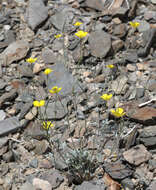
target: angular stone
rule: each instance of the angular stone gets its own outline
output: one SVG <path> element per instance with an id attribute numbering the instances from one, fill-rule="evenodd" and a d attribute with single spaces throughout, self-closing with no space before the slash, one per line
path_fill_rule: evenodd
<path id="1" fill-rule="evenodd" d="M 29 190 L 27 189 L 31 190 L 35 190 L 35 188 L 31 183 L 27 182 L 23 184 L 20 188 L 22 190 Z"/>
<path id="2" fill-rule="evenodd" d="M 141 108 L 136 110 L 133 111 L 135 112 L 131 115 L 131 119 L 132 118 L 142 123 L 149 124 L 156 124 L 156 109 L 151 107 L 146 106 L 146 107 Z"/>
<path id="3" fill-rule="evenodd" d="M 91 33 L 89 37 L 89 44 L 91 52 L 92 55 L 96 57 L 104 58 L 108 53 L 110 51 L 111 45 L 111 40 L 110 35 L 105 32 L 101 30 L 97 30 L 99 31 L 91 32 Z"/>
<path id="4" fill-rule="evenodd" d="M 114 29 L 113 30 L 113 34 L 118 37 L 121 38 L 125 36 L 127 31 L 126 26 L 125 24 L 121 24 L 119 25 L 115 25 Z"/>
<path id="5" fill-rule="evenodd" d="M 49 148 L 49 145 L 47 141 L 45 140 L 39 141 L 35 140 L 37 141 L 34 141 L 34 143 L 36 146 L 34 150 L 35 153 L 39 155 L 41 155 L 47 152 Z"/>
<path id="6" fill-rule="evenodd" d="M 156 124 L 156 109 L 151 107 L 147 106 L 140 108 L 137 106 L 139 105 L 138 102 L 134 101 L 130 101 L 130 102 L 122 104 L 121 106 L 125 111 L 127 116 L 133 120 L 137 121 L 137 122 L 149 125 L 149 124 L 153 125 Z"/>
<path id="7" fill-rule="evenodd" d="M 2 121 L 0 121 L 0 136 L 6 135 L 11 132 L 13 132 L 22 127 L 17 117 L 13 117 L 6 119 Z"/>
<path id="8" fill-rule="evenodd" d="M 151 148 L 149 147 L 154 147 L 156 144 L 156 126 L 149 126 L 145 128 L 144 128 L 142 132 L 140 132 L 139 139 L 139 141 L 145 145 L 145 146 Z"/>
<path id="9" fill-rule="evenodd" d="M 112 42 L 112 48 L 114 52 L 115 53 L 116 53 L 121 50 L 124 46 L 124 42 L 122 40 L 118 39 Z"/>
<path id="10" fill-rule="evenodd" d="M 131 176 L 133 172 L 128 165 L 123 164 L 121 161 L 115 161 L 117 162 L 109 163 L 105 163 L 104 165 L 104 169 L 113 179 L 117 179 L 120 180 L 125 178 Z"/>
<path id="11" fill-rule="evenodd" d="M 6 117 L 6 113 L 2 110 L 0 110 L 0 121 L 4 120 Z"/>
<path id="12" fill-rule="evenodd" d="M 27 17 L 28 25 L 32 28 L 30 29 L 34 30 L 47 19 L 48 15 L 48 8 L 46 7 L 45 6 L 42 0 L 30 0 L 29 3 L 27 11 Z"/>
<path id="13" fill-rule="evenodd" d="M 42 58 L 45 64 L 56 63 L 57 59 L 57 58 L 54 54 L 52 50 L 48 48 L 46 48 L 42 50 Z"/>
<path id="14" fill-rule="evenodd" d="M 41 174 L 39 177 L 44 180 L 48 181 L 51 185 L 53 189 L 57 188 L 64 180 L 64 179 L 59 172 L 60 171 L 54 170 L 48 172 L 42 173 Z"/>
<path id="15" fill-rule="evenodd" d="M 32 71 L 33 70 L 29 67 L 30 66 L 25 63 L 21 65 L 18 65 L 18 71 L 20 72 L 21 76 L 21 77 L 25 77 L 32 78 L 34 76 Z"/>
<path id="16" fill-rule="evenodd" d="M 54 15 L 51 16 L 50 20 L 51 22 L 57 30 L 62 31 L 63 31 L 64 27 L 65 24 L 65 26 L 68 25 L 68 21 L 69 23 L 71 18 L 72 19 L 74 15 L 73 16 L 72 9 L 68 7 L 63 7 L 65 6 L 61 7 L 62 8 L 58 9 L 58 13 L 57 11 Z M 68 18 L 68 19 L 65 18 L 69 17 Z"/>
<path id="17" fill-rule="evenodd" d="M 90 8 L 100 11 L 104 10 L 104 7 L 101 0 L 95 0 L 97 1 L 93 0 L 86 0 L 85 3 L 85 5 L 83 6 Z"/>
<path id="18" fill-rule="evenodd" d="M 140 20 L 136 21 L 140 23 L 140 24 L 137 29 L 139 29 L 137 30 L 141 33 L 142 32 L 147 32 L 150 28 L 150 24 L 146 21 Z"/>
<path id="19" fill-rule="evenodd" d="M 8 140 L 8 137 L 1 137 L 0 140 L 0 149 L 7 144 Z"/>
<path id="20" fill-rule="evenodd" d="M 144 146 L 145 145 L 140 144 L 142 145 L 138 145 L 132 148 L 127 151 L 126 150 L 123 154 L 125 160 L 129 162 L 129 163 L 134 165 L 136 166 L 147 161 L 151 158 L 151 154 L 148 152 Z"/>
<path id="21" fill-rule="evenodd" d="M 52 190 L 52 186 L 51 185 L 48 181 L 37 178 L 34 178 L 33 181 L 33 185 L 35 188 L 36 189 L 50 190 Z"/>
<path id="22" fill-rule="evenodd" d="M 105 183 L 99 185 L 94 182 L 95 183 L 85 181 L 80 185 L 76 186 L 75 190 L 103 190 L 107 187 L 103 184 Z"/>
<path id="23" fill-rule="evenodd" d="M 112 82 L 111 87 L 113 91 L 117 94 L 122 94 L 120 93 L 124 94 L 126 90 L 127 86 L 126 86 L 128 79 L 126 76 L 119 76 L 117 79 Z"/>
<path id="24" fill-rule="evenodd" d="M 4 60 L 3 61 L 3 65 L 10 65 L 13 61 L 17 61 L 25 57 L 26 56 L 29 49 L 29 45 L 28 42 L 27 42 L 23 40 L 18 40 L 20 41 L 16 41 L 10 44 L 3 52 L 0 56 L 0 59 Z"/>

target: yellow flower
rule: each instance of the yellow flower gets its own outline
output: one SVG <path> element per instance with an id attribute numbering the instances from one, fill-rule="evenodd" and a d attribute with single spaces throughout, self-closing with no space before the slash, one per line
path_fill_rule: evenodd
<path id="1" fill-rule="evenodd" d="M 62 88 L 57 88 L 59 87 L 55 86 L 50 90 L 48 91 L 53 94 L 60 92 Z"/>
<path id="2" fill-rule="evenodd" d="M 44 129 L 46 130 L 50 130 L 48 129 L 52 127 L 55 125 L 50 122 L 52 121 L 46 121 L 45 123 L 45 120 L 42 124 Z"/>
<path id="3" fill-rule="evenodd" d="M 124 116 L 126 114 L 123 109 L 124 108 L 116 108 L 116 110 L 112 109 L 110 110 L 111 112 L 114 116 L 119 118 L 120 117 Z"/>
<path id="4" fill-rule="evenodd" d="M 44 70 L 44 74 L 46 75 L 50 74 L 53 70 L 49 68 L 48 68 Z"/>
<path id="5" fill-rule="evenodd" d="M 106 66 L 106 67 L 111 69 L 115 67 L 114 66 L 113 64 L 110 64 Z"/>
<path id="6" fill-rule="evenodd" d="M 81 30 L 76 33 L 75 34 L 76 36 L 80 38 L 84 38 L 88 33 L 89 32 L 85 32 Z"/>
<path id="7" fill-rule="evenodd" d="M 81 22 L 77 22 L 73 25 L 75 26 L 79 26 L 84 23 Z"/>
<path id="8" fill-rule="evenodd" d="M 132 26 L 130 27 L 136 28 L 141 24 L 138 22 L 130 22 L 128 23 Z"/>
<path id="9" fill-rule="evenodd" d="M 35 100 L 34 102 L 33 100 L 33 105 L 36 107 L 40 107 L 45 105 L 45 101 L 44 100 L 40 100 L 40 101 Z"/>
<path id="10" fill-rule="evenodd" d="M 29 63 L 34 63 L 37 59 L 38 58 L 33 58 L 31 57 L 25 60 Z"/>
<path id="11" fill-rule="evenodd" d="M 102 99 L 106 101 L 111 99 L 112 95 L 113 94 L 103 94 L 101 97 Z"/>
<path id="12" fill-rule="evenodd" d="M 63 34 L 58 34 L 53 37 L 57 38 L 60 38 L 62 35 Z"/>

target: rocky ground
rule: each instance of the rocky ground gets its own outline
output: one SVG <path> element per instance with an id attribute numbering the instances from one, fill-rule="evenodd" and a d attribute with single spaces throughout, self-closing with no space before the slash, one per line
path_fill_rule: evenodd
<path id="1" fill-rule="evenodd" d="M 115 0 L 37 0 L 0 0 L 0 190 L 50 190 L 54 189 L 61 190 L 75 189 L 80 190 L 118 190 L 122 189 L 127 190 L 156 190 L 156 185 L 156 67 L 156 47 L 154 42 L 156 35 L 156 0 Z M 62 156 L 69 155 L 74 150 L 79 150 L 80 146 L 83 151 L 91 151 L 96 162 L 87 180 L 82 180 L 77 176 L 72 175 L 69 171 L 68 165 L 63 161 Z M 49 95 L 46 91 L 56 85 L 62 88 L 60 95 L 64 108 L 58 99 L 53 99 L 47 106 L 47 119 L 55 123 L 55 127 L 50 130 L 51 140 L 56 146 L 59 141 L 59 148 L 51 150 L 45 136 L 45 132 L 38 122 L 38 109 L 32 105 L 34 100 L 47 100 Z M 123 118 L 123 129 L 119 131 L 119 122 L 110 114 L 109 109 L 121 106 L 127 114 Z M 103 93 L 113 93 L 112 99 L 106 103 L 100 97 Z M 83 40 L 74 35 L 79 29 L 89 33 Z M 50 68 L 54 71 L 48 75 L 48 80 L 43 72 L 45 68 Z M 30 57 L 37 58 L 36 63 L 30 64 L 25 60 Z M 130 26 L 129 21 L 137 21 L 140 25 L 136 28 Z M 78 21 L 83 23 L 79 26 L 73 25 Z M 87 165 L 83 172 L 84 173 L 88 170 Z M 44 114 L 44 107 L 40 110 Z M 58 33 L 61 37 L 55 38 Z M 113 69 L 107 66 L 114 65 Z"/>

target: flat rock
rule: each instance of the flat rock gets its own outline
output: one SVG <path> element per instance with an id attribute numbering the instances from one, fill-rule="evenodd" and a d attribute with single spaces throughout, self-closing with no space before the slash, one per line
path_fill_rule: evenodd
<path id="1" fill-rule="evenodd" d="M 8 140 L 8 138 L 6 137 L 1 137 L 0 140 L 0 149 L 7 144 Z"/>
<path id="2" fill-rule="evenodd" d="M 146 107 L 141 108 L 134 111 L 135 112 L 131 115 L 131 119 L 132 118 L 135 120 L 139 121 L 140 123 L 151 124 L 156 124 L 156 109 L 151 107 L 146 106 Z"/>
<path id="3" fill-rule="evenodd" d="M 34 188 L 33 185 L 31 183 L 27 182 L 23 184 L 20 188 L 22 190 L 29 190 L 27 189 L 31 190 L 35 190 L 35 186 Z"/>
<path id="4" fill-rule="evenodd" d="M 85 181 L 80 185 L 76 186 L 75 190 L 105 190 L 106 186 L 104 184 L 100 185 L 97 185 L 95 182 L 93 183 Z"/>
<path id="5" fill-rule="evenodd" d="M 55 14 L 50 17 L 50 20 L 54 27 L 58 30 L 63 31 L 64 27 L 64 25 L 68 25 L 67 24 L 74 15 L 73 16 L 72 10 L 71 8 L 63 6 L 64 7 L 60 7 Z"/>
<path id="6" fill-rule="evenodd" d="M 125 178 L 131 176 L 133 172 L 128 165 L 123 164 L 121 161 L 115 161 L 117 162 L 109 163 L 104 163 L 104 169 L 113 179 L 117 179 L 120 180 Z"/>
<path id="7" fill-rule="evenodd" d="M 112 82 L 111 87 L 113 91 L 117 94 L 125 94 L 125 93 L 127 86 L 126 86 L 128 79 L 127 77 L 123 75 L 124 76 L 120 75 L 117 79 Z"/>
<path id="8" fill-rule="evenodd" d="M 101 0 L 95 0 L 97 1 L 93 0 L 86 0 L 84 6 L 90 8 L 94 9 L 95 10 L 101 11 L 105 8 L 104 7 Z"/>
<path id="9" fill-rule="evenodd" d="M 21 65 L 18 65 L 18 71 L 20 72 L 21 76 L 21 77 L 25 77 L 32 78 L 34 76 L 32 70 L 29 66 L 29 65 L 25 63 Z"/>
<path id="10" fill-rule="evenodd" d="M 61 95 L 59 96 L 66 96 L 70 94 L 74 91 L 75 93 L 79 93 L 82 92 L 83 85 L 74 78 L 70 72 L 67 69 L 63 63 L 59 63 L 59 62 L 52 66 L 51 65 L 51 69 L 54 71 L 48 75 L 48 89 L 50 89 L 54 86 L 62 87 L 62 89 L 59 94 Z"/>
<path id="11" fill-rule="evenodd" d="M 12 62 L 17 61 L 25 57 L 26 56 L 29 49 L 29 45 L 28 42 L 27 42 L 23 40 L 18 40 L 20 41 L 16 41 L 10 44 L 3 52 L 0 56 L 0 57 L 3 61 L 3 65 L 10 65 Z"/>
<path id="12" fill-rule="evenodd" d="M 138 31 L 141 32 L 145 32 L 149 30 L 150 28 L 150 24 L 146 21 L 140 20 L 136 21 L 140 23 L 140 25 L 138 27 Z"/>
<path id="13" fill-rule="evenodd" d="M 56 170 L 53 170 L 48 172 L 42 173 L 41 174 L 39 177 L 44 180 L 48 181 L 51 185 L 53 189 L 57 188 L 64 180 L 64 179 L 60 173 L 60 172 Z"/>
<path id="14" fill-rule="evenodd" d="M 45 140 L 39 141 L 35 140 L 37 141 L 34 141 L 34 143 L 36 146 L 34 150 L 35 153 L 39 155 L 41 155 L 47 152 L 49 148 L 49 145 L 47 141 Z"/>
<path id="15" fill-rule="evenodd" d="M 34 30 L 48 18 L 48 9 L 44 4 L 42 0 L 30 0 L 29 3 L 27 10 L 27 19 L 28 25 L 32 28 L 30 29 Z"/>
<path id="16" fill-rule="evenodd" d="M 47 64 L 56 63 L 57 59 L 57 58 L 54 54 L 52 50 L 48 48 L 46 48 L 42 50 L 42 58 L 45 64 Z"/>
<path id="17" fill-rule="evenodd" d="M 36 189 L 48 190 L 52 190 L 52 186 L 51 185 L 48 181 L 37 178 L 34 178 L 33 181 L 33 185 L 35 188 Z"/>
<path id="18" fill-rule="evenodd" d="M 0 121 L 0 136 L 6 135 L 11 132 L 13 132 L 22 127 L 17 117 L 13 117 L 6 119 L 2 121 Z"/>
<path id="19" fill-rule="evenodd" d="M 139 137 L 139 141 L 147 147 L 150 147 L 148 148 L 155 146 L 156 144 L 156 126 L 149 126 L 145 128 L 144 128 L 142 132 L 141 130 Z"/>
<path id="20" fill-rule="evenodd" d="M 127 151 L 126 150 L 123 154 L 125 160 L 129 162 L 129 163 L 134 165 L 136 166 L 147 161 L 151 158 L 151 154 L 147 151 L 144 145 L 140 144 L 141 145 L 138 145 L 132 148 Z"/>
<path id="21" fill-rule="evenodd" d="M 6 117 L 6 113 L 2 110 L 0 110 L 0 121 L 4 120 Z"/>
<path id="22" fill-rule="evenodd" d="M 101 30 L 97 30 L 99 31 L 92 32 L 90 33 L 89 40 L 89 44 L 91 52 L 91 53 L 93 56 L 102 58 L 106 57 L 106 56 L 110 50 L 111 46 L 111 40 L 110 35 L 105 32 Z"/>
<path id="23" fill-rule="evenodd" d="M 152 125 L 156 124 L 156 109 L 151 107 L 147 106 L 140 108 L 137 106 L 139 105 L 138 102 L 134 101 L 129 101 L 131 102 L 125 103 L 121 105 L 122 107 L 125 111 L 127 116 L 133 120 L 134 120 L 140 123 L 148 125 Z"/>

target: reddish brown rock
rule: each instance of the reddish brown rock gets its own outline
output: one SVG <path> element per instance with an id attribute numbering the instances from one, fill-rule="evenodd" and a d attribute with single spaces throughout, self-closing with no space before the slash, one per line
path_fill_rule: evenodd
<path id="1" fill-rule="evenodd" d="M 151 107 L 147 106 L 140 108 L 139 107 L 139 103 L 135 101 L 131 101 L 131 102 L 126 103 L 120 106 L 125 110 L 127 116 L 133 120 L 137 121 L 137 122 L 149 125 L 150 124 L 156 124 L 156 109 Z"/>

